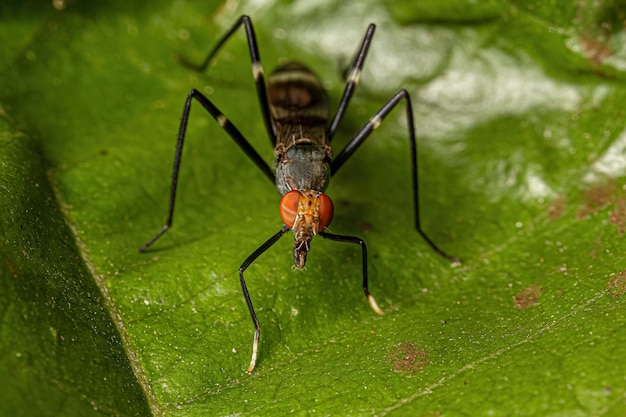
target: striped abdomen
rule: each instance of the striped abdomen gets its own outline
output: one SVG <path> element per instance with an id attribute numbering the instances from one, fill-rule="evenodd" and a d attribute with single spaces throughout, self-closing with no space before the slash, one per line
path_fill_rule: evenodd
<path id="1" fill-rule="evenodd" d="M 310 190 L 323 191 L 327 186 L 330 176 L 331 150 L 326 138 L 326 127 L 329 115 L 328 95 L 316 77 L 305 65 L 297 63 L 288 63 L 279 67 L 268 79 L 268 98 L 277 138 L 275 150 L 276 164 L 276 185 L 282 196 L 290 190 Z"/>

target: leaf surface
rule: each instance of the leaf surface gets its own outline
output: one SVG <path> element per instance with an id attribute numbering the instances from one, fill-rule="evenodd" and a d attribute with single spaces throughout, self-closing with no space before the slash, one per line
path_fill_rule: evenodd
<path id="1" fill-rule="evenodd" d="M 623 233 L 626 227 L 624 103 L 624 8 L 611 1 L 588 3 L 554 2 L 531 6 L 525 2 L 365 2 L 354 4 L 303 1 L 209 5 L 205 2 L 110 2 L 105 5 L 60 2 L 29 8 L 16 1 L 1 5 L 3 43 L 0 84 L 0 193 L 1 217 L 0 373 L 8 383 L 1 395 L 1 415 L 303 415 L 623 415 L 626 411 L 624 299 L 626 288 Z M 254 330 L 238 283 L 238 265 L 280 227 L 277 191 L 198 104 L 193 103 L 180 178 L 174 227 L 145 254 L 136 249 L 158 231 L 166 216 L 175 139 L 186 94 L 194 87 L 208 96 L 271 164 L 272 151 L 261 119 L 243 32 L 232 38 L 206 73 L 193 72 L 178 63 L 177 53 L 198 63 L 243 12 L 252 16 L 266 73 L 279 63 L 292 58 L 315 68 L 336 106 L 343 89 L 342 74 L 348 67 L 370 21 L 378 27 L 357 92 L 333 145 L 335 153 L 401 87 L 412 95 L 418 133 L 421 216 L 424 230 L 445 250 L 464 259 L 456 268 L 434 253 L 413 229 L 409 150 L 403 109 L 395 110 L 333 179 L 328 191 L 337 207 L 330 232 L 364 237 L 369 247 L 370 289 L 387 314 L 378 318 L 362 298 L 359 247 L 315 239 L 305 272 L 293 272 L 291 233 L 262 255 L 245 274 L 262 329 L 259 360 L 254 375 L 246 375 Z"/>

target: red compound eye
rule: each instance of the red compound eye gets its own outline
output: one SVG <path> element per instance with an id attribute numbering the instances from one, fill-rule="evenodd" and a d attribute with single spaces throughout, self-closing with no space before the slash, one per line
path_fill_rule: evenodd
<path id="1" fill-rule="evenodd" d="M 292 228 L 297 217 L 299 201 L 302 195 L 298 190 L 293 190 L 283 195 L 280 204 L 280 216 L 284 224 L 290 228 Z"/>
<path id="2" fill-rule="evenodd" d="M 334 207 L 331 199 L 325 194 L 321 193 L 319 196 L 320 203 L 319 220 L 320 224 L 319 225 L 319 231 L 323 231 L 331 222 L 333 217 L 334 211 Z"/>

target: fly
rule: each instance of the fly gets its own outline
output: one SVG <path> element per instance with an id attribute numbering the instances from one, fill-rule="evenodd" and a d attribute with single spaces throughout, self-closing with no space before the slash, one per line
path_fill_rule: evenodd
<path id="1" fill-rule="evenodd" d="M 239 267 L 240 284 L 255 329 L 251 360 L 246 372 L 251 373 L 256 365 L 260 334 L 260 327 L 244 277 L 244 272 L 257 258 L 271 247 L 290 229 L 294 235 L 293 261 L 296 269 L 304 269 L 312 238 L 317 235 L 333 241 L 358 244 L 362 252 L 362 284 L 365 295 L 372 309 L 379 315 L 384 313 L 368 290 L 367 250 L 365 242 L 360 237 L 332 234 L 326 230 L 332 220 L 334 211 L 332 200 L 324 192 L 331 178 L 399 103 L 404 102 L 406 114 L 411 154 L 413 203 L 416 230 L 437 253 L 454 263 L 461 261 L 441 250 L 425 233 L 420 226 L 417 168 L 417 150 L 411 98 L 404 88 L 389 99 L 354 136 L 338 155 L 333 157 L 330 143 L 340 124 L 357 85 L 375 29 L 374 23 L 369 25 L 355 59 L 348 73 L 346 86 L 337 110 L 330 122 L 328 96 L 317 77 L 304 65 L 294 62 L 283 64 L 270 75 L 266 84 L 253 25 L 249 16 L 243 15 L 221 39 L 200 65 L 193 65 L 183 60 L 184 65 L 198 71 L 204 71 L 224 44 L 243 25 L 246 32 L 253 73 L 262 115 L 267 132 L 274 149 L 275 170 L 271 169 L 242 134 L 211 101 L 196 89 L 189 91 L 185 104 L 178 135 L 166 223 L 159 232 L 138 250 L 143 251 L 163 235 L 172 225 L 178 178 L 184 141 L 191 105 L 194 99 L 203 106 L 269 180 L 273 182 L 282 196 L 280 203 L 280 214 L 283 224 L 282 228 L 257 248 Z"/>

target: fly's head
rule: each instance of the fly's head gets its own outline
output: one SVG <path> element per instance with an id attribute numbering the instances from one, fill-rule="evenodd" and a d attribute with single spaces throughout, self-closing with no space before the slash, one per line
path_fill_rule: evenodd
<path id="1" fill-rule="evenodd" d="M 310 248 L 310 242 L 314 235 L 322 231 L 329 225 L 332 220 L 334 210 L 332 201 L 327 195 L 315 190 L 292 190 L 283 195 L 280 206 L 280 213 L 283 223 L 287 226 L 291 228 L 294 234 L 294 267 L 297 269 L 303 269 L 305 265 L 308 252 Z"/>

